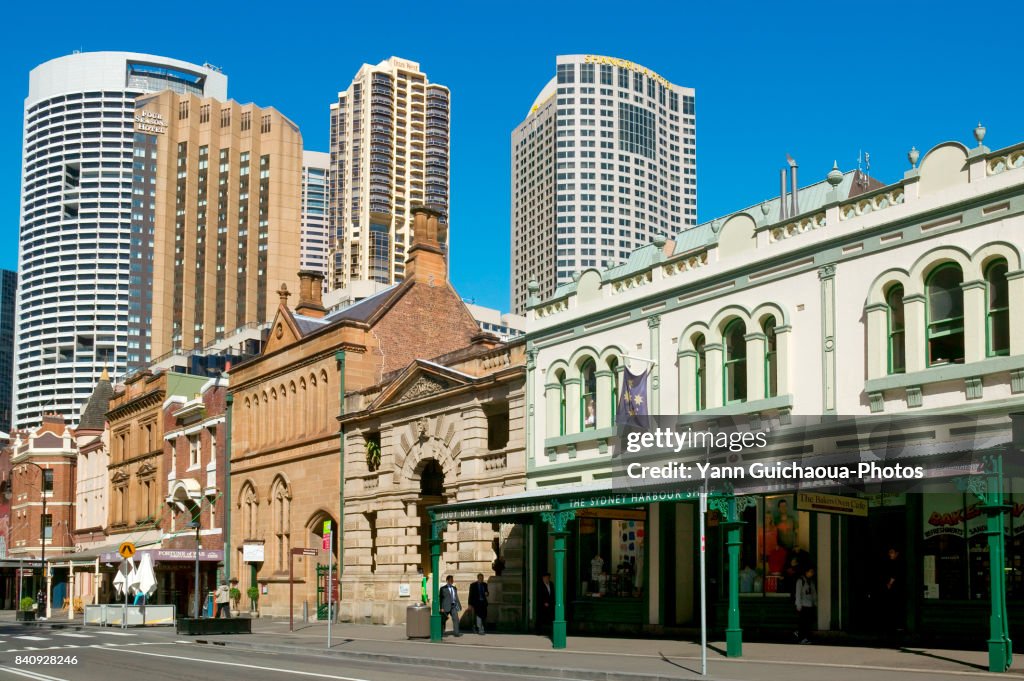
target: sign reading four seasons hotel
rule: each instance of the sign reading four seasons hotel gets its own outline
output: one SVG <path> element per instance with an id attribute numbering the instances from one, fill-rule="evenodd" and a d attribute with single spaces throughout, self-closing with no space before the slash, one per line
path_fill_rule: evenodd
<path id="1" fill-rule="evenodd" d="M 167 123 L 162 113 L 141 109 L 136 111 L 134 120 L 135 124 L 134 128 L 137 133 L 164 134 L 167 130 Z"/>

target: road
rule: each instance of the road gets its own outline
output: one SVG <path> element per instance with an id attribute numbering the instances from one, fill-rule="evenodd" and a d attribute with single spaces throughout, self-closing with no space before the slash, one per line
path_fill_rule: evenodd
<path id="1" fill-rule="evenodd" d="M 407 681 L 411 677 L 432 681 L 524 681 L 525 676 L 445 669 L 432 670 L 418 666 L 352 661 L 309 655 L 230 650 L 219 646 L 203 645 L 176 639 L 170 630 L 128 630 L 89 628 L 79 632 L 15 626 L 0 626 L 0 681 L 11 679 L 34 679 L 38 681 L 207 681 L 214 679 L 257 681 L 305 680 L 346 681 Z"/>

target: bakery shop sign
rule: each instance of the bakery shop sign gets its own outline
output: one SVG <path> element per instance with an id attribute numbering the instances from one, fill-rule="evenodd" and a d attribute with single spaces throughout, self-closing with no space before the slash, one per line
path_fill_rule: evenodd
<path id="1" fill-rule="evenodd" d="M 167 130 L 167 125 L 166 120 L 161 113 L 144 110 L 140 110 L 135 113 L 134 124 L 135 132 L 153 134 L 164 134 Z"/>

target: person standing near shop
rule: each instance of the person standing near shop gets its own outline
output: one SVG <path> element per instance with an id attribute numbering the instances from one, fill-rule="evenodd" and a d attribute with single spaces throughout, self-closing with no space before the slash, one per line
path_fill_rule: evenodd
<path id="1" fill-rule="evenodd" d="M 905 570 L 899 551 L 894 547 L 890 547 L 887 552 L 887 557 L 882 571 L 881 586 L 881 602 L 883 623 L 879 630 L 887 637 L 895 638 L 903 627 L 905 620 L 904 610 L 905 596 L 904 584 Z"/>
<path id="2" fill-rule="evenodd" d="M 800 644 L 810 644 L 809 634 L 815 625 L 818 599 L 816 585 L 814 578 L 816 572 L 812 566 L 806 566 L 802 575 L 797 579 L 794 594 L 798 623 L 797 637 Z"/>
<path id="3" fill-rule="evenodd" d="M 469 605 L 474 610 L 476 632 L 481 635 L 485 634 L 485 626 L 487 615 L 489 589 L 482 573 L 479 573 L 475 582 L 471 584 L 469 595 Z"/>
<path id="4" fill-rule="evenodd" d="M 552 626 L 555 612 L 555 601 L 554 586 L 551 582 L 550 573 L 544 573 L 537 593 L 538 615 L 537 619 L 538 629 L 540 633 L 547 634 L 551 633 Z"/>
<path id="5" fill-rule="evenodd" d="M 215 617 L 220 619 L 222 611 L 225 618 L 230 618 L 230 590 L 227 583 L 221 583 L 218 587 L 215 593 L 216 607 L 216 612 Z"/>
<path id="6" fill-rule="evenodd" d="M 459 627 L 459 614 L 462 608 L 458 595 L 457 589 L 454 584 L 452 575 L 446 576 L 446 584 L 441 587 L 439 597 L 439 608 L 443 617 L 450 616 L 453 624 L 453 634 L 456 638 L 462 636 Z"/>

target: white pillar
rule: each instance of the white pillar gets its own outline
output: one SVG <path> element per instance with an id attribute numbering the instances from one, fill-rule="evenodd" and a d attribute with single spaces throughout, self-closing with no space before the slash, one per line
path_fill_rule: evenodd
<path id="1" fill-rule="evenodd" d="M 596 406 L 597 410 L 596 419 L 596 426 L 598 429 L 612 427 L 612 406 L 611 402 L 613 374 L 610 368 L 596 371 Z"/>
<path id="2" fill-rule="evenodd" d="M 69 594 L 68 599 L 68 619 L 73 620 L 75 616 L 74 608 L 75 592 L 75 580 L 74 565 L 69 562 L 69 574 L 67 592 Z"/>
<path id="3" fill-rule="evenodd" d="M 986 338 L 987 334 L 986 301 L 987 289 L 984 281 L 972 281 L 961 284 L 963 295 L 964 351 L 965 355 L 964 360 L 966 364 L 983 360 L 986 356 Z"/>
<path id="4" fill-rule="evenodd" d="M 1024 310 L 1024 270 L 1019 270 L 1012 272 L 1008 272 L 1006 277 L 1008 281 L 1008 301 L 1010 313 L 1010 355 L 1016 355 L 1024 354 L 1024 315 L 1020 314 L 1020 310 Z M 1013 311 L 1018 311 L 1015 315 Z"/>
<path id="5" fill-rule="evenodd" d="M 679 396 L 678 402 L 679 414 L 693 413 L 697 409 L 696 391 L 697 355 L 696 350 L 685 350 L 677 353 L 678 392 Z"/>
<path id="6" fill-rule="evenodd" d="M 566 422 L 565 433 L 569 434 L 581 432 L 580 402 L 581 398 L 581 379 L 577 378 L 571 378 L 565 380 L 566 390 Z"/>
<path id="7" fill-rule="evenodd" d="M 723 343 L 710 343 L 705 345 L 705 373 L 707 404 L 708 409 L 724 406 L 723 383 Z"/>
<path id="8" fill-rule="evenodd" d="M 545 385 L 545 436 L 549 438 L 560 436 L 561 407 L 562 389 L 559 383 L 550 383 Z"/>
<path id="9" fill-rule="evenodd" d="M 789 325 L 776 326 L 775 332 L 776 334 L 776 355 L 777 377 L 777 394 L 781 396 L 791 394 L 790 365 L 790 349 L 792 334 L 792 327 Z"/>
<path id="10" fill-rule="evenodd" d="M 876 379 L 886 376 L 889 370 L 888 347 L 888 305 L 877 303 L 867 306 L 866 310 L 867 332 L 867 379 Z"/>
<path id="11" fill-rule="evenodd" d="M 905 338 L 906 342 L 906 372 L 910 373 L 925 370 L 927 363 L 925 308 L 926 302 L 925 296 L 921 294 L 912 294 L 904 297 Z"/>
<path id="12" fill-rule="evenodd" d="M 764 333 L 755 332 L 743 336 L 746 343 L 746 374 L 747 390 L 746 401 L 764 400 L 766 396 L 766 382 L 765 357 L 766 337 Z"/>

